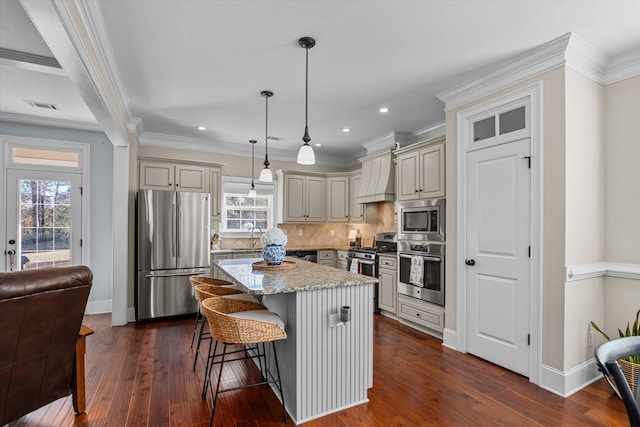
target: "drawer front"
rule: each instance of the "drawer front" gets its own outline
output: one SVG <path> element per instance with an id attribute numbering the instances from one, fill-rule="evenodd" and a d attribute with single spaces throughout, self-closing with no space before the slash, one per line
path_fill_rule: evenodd
<path id="1" fill-rule="evenodd" d="M 379 256 L 379 266 L 380 268 L 384 268 L 396 270 L 397 260 L 395 257 Z"/>
<path id="2" fill-rule="evenodd" d="M 346 251 L 337 251 L 337 256 L 338 260 L 342 260 L 347 261 L 348 257 L 348 252 Z"/>
<path id="3" fill-rule="evenodd" d="M 325 260 L 320 259 L 322 260 L 318 260 L 318 264 L 323 265 L 329 266 L 331 267 L 335 267 L 335 260 L 331 259 L 332 260 L 323 259 Z"/>
<path id="4" fill-rule="evenodd" d="M 444 331 L 444 309 L 432 305 L 428 303 L 423 303 L 420 301 L 411 301 L 411 299 L 400 295 L 398 302 L 399 306 L 398 313 L 400 317 L 415 323 L 440 332 Z"/>
<path id="5" fill-rule="evenodd" d="M 335 251 L 329 251 L 318 251 L 318 259 L 321 260 L 331 260 L 335 259 Z"/>

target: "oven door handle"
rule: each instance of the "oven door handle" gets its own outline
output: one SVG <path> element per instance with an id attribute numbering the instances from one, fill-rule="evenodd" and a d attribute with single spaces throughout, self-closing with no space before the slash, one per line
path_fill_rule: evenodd
<path id="1" fill-rule="evenodd" d="M 441 262 L 441 258 L 435 257 L 425 256 L 421 257 L 426 261 L 433 262 Z M 399 256 L 402 258 L 411 258 L 414 256 L 410 255 L 400 254 Z"/>
<path id="2" fill-rule="evenodd" d="M 358 259 L 358 261 L 362 264 L 371 265 L 375 265 L 375 261 L 369 260 L 360 259 L 356 258 L 352 258 L 354 259 Z"/>

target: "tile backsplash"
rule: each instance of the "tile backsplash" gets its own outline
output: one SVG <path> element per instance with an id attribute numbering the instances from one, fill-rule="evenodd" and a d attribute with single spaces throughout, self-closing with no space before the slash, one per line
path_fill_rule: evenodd
<path id="1" fill-rule="evenodd" d="M 377 203 L 377 223 L 357 224 L 330 223 L 324 224 L 279 224 L 278 227 L 286 231 L 288 239 L 287 247 L 310 247 L 323 246 L 332 247 L 349 245 L 348 234 L 351 229 L 360 230 L 363 246 L 371 246 L 376 233 L 398 230 L 394 218 L 394 202 Z M 225 249 L 248 248 L 250 239 L 232 239 L 228 238 L 222 240 L 221 248 Z M 260 246 L 259 241 L 256 246 Z"/>

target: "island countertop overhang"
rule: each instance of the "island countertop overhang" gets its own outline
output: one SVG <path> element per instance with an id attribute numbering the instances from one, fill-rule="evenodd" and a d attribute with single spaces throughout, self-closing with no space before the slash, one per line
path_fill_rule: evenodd
<path id="1" fill-rule="evenodd" d="M 296 267 L 291 269 L 273 270 L 253 270 L 252 263 L 263 260 L 260 258 L 237 259 L 219 260 L 213 263 L 224 272 L 232 283 L 241 287 L 248 293 L 262 295 L 310 291 L 314 290 L 353 286 L 370 285 L 378 283 L 378 279 L 376 278 L 353 273 L 287 256 L 286 260 L 296 263 Z"/>

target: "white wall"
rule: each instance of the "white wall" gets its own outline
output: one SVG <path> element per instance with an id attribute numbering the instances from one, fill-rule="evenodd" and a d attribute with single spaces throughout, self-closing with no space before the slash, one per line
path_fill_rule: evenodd
<path id="1" fill-rule="evenodd" d="M 565 265 L 578 265 L 604 261 L 604 214 L 605 210 L 604 187 L 605 178 L 604 163 L 604 87 L 570 68 L 565 68 L 565 205 Z M 562 368 L 565 371 L 592 359 L 595 346 L 590 346 L 588 341 L 589 325 L 590 320 L 596 321 L 603 310 L 603 292 L 604 276 L 564 283 L 564 354 Z"/>
<path id="2" fill-rule="evenodd" d="M 111 218 L 112 204 L 112 174 L 113 146 L 104 133 L 43 126 L 28 125 L 9 122 L 0 122 L 0 134 L 5 135 L 88 143 L 91 145 L 90 152 L 90 187 L 89 191 L 90 203 L 90 223 L 89 260 L 88 264 L 94 275 L 93 284 L 89 298 L 88 311 L 92 306 L 99 307 L 110 307 L 112 296 L 112 222 Z"/>
<path id="3" fill-rule="evenodd" d="M 640 75 L 608 85 L 605 89 L 605 167 L 606 171 L 605 186 L 605 244 L 604 257 L 607 262 L 630 264 L 640 269 Z M 617 335 L 617 329 L 626 327 L 627 322 L 631 321 L 640 307 L 640 280 L 611 277 L 605 277 L 605 304 L 604 317 L 599 325 L 612 337 Z"/>

